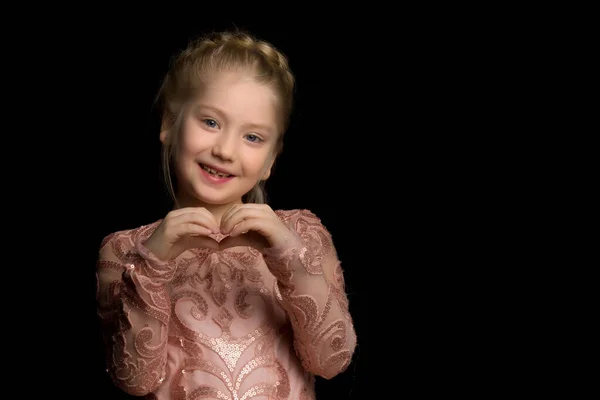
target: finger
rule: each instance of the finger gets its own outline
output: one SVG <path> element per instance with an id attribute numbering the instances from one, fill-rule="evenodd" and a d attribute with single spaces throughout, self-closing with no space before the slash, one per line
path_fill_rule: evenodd
<path id="1" fill-rule="evenodd" d="M 189 223 L 191 223 L 203 226 L 212 231 L 212 233 L 216 233 L 220 231 L 219 227 L 213 214 L 204 209 L 192 209 L 185 213 L 182 213 L 171 218 L 170 222 L 173 226 L 177 226 Z"/>
<path id="2" fill-rule="evenodd" d="M 234 227 L 243 221 L 249 219 L 264 218 L 265 216 L 263 211 L 261 208 L 249 207 L 239 207 L 229 215 L 228 215 L 226 219 L 222 220 L 221 225 L 221 232 L 225 234 L 230 233 Z"/>
<path id="3" fill-rule="evenodd" d="M 181 215 L 190 213 L 195 211 L 196 207 L 182 207 L 184 208 L 180 208 L 172 210 L 167 214 L 172 218 L 174 218 Z"/>
<path id="4" fill-rule="evenodd" d="M 267 232 L 266 228 L 267 224 L 264 219 L 248 217 L 237 223 L 230 231 L 229 236 L 234 237 L 252 231 L 256 232 L 264 236 Z"/>
<path id="5" fill-rule="evenodd" d="M 214 229 L 214 233 L 220 232 L 219 228 L 219 224 L 215 216 L 210 211 L 203 207 L 193 207 L 192 210 L 191 214 L 193 215 L 197 215 L 203 218 L 203 220 L 208 221 L 209 221 L 210 225 L 211 225 L 211 229 Z"/>
<path id="6" fill-rule="evenodd" d="M 220 229 L 222 233 L 226 234 L 230 231 L 233 226 L 229 221 L 231 220 L 231 216 L 236 214 L 240 209 L 241 205 L 236 204 L 229 208 L 223 215 L 220 222 Z"/>
<path id="7" fill-rule="evenodd" d="M 221 217 L 220 225 L 221 231 L 222 231 L 225 221 L 227 221 L 232 213 L 233 213 L 241 206 L 243 206 L 243 204 L 234 204 L 233 206 L 229 207 Z"/>
<path id="8" fill-rule="evenodd" d="M 204 226 L 192 223 L 185 223 L 181 225 L 182 233 L 191 236 L 208 236 L 212 234 L 213 233 L 211 229 L 209 229 Z"/>
<path id="9" fill-rule="evenodd" d="M 185 207 L 171 211 L 168 215 L 170 219 L 175 219 L 184 215 L 201 215 L 211 220 L 218 226 L 217 220 L 212 213 L 203 207 Z"/>
<path id="10" fill-rule="evenodd" d="M 245 204 L 236 204 L 230 207 L 223 215 L 221 219 L 221 227 L 223 227 L 225 221 L 230 218 L 233 214 L 242 210 L 263 210 L 266 208 L 271 209 L 266 204 L 260 204 L 249 203 Z"/>
<path id="11" fill-rule="evenodd" d="M 196 210 L 199 212 L 209 220 L 213 226 L 215 230 L 214 233 L 218 233 L 220 231 L 219 227 L 219 223 L 213 213 L 212 213 L 208 210 L 205 208 L 197 208 Z"/>

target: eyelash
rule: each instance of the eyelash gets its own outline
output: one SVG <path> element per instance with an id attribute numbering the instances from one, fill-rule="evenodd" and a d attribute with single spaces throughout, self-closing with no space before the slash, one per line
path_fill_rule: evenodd
<path id="1" fill-rule="evenodd" d="M 215 127 L 209 125 L 209 121 L 211 121 L 218 125 L 218 122 L 215 120 L 211 118 L 205 118 L 201 121 L 205 124 L 210 128 L 213 129 L 215 129 Z M 245 136 L 251 136 L 257 139 L 254 141 L 252 141 L 250 140 L 251 143 L 256 143 L 263 142 L 264 140 L 258 136 L 254 134 L 249 134 Z"/>

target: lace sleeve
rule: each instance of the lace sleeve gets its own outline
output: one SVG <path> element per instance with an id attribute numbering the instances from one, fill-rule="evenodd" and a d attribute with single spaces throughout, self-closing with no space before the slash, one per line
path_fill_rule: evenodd
<path id="1" fill-rule="evenodd" d="M 294 333 L 294 342 L 295 350 L 305 369 L 314 374 L 330 379 L 344 371 L 350 363 L 356 344 L 356 337 L 352 319 L 349 312 L 342 269 L 330 234 L 317 217 L 309 211 L 301 210 L 293 214 L 287 221 L 292 235 L 286 248 L 273 248 L 265 250 L 265 261 L 277 279 L 283 306 L 290 318 Z"/>
<path id="2" fill-rule="evenodd" d="M 101 319 L 107 358 L 107 370 L 116 385 L 127 393 L 136 396 L 143 396 L 155 390 L 161 383 L 164 378 L 166 359 L 167 329 L 170 316 L 170 302 L 167 286 L 175 271 L 174 263 L 164 263 L 154 257 L 141 243 L 142 237 L 120 233 L 110 235 L 102 242 L 97 263 L 97 298 L 98 314 Z"/>

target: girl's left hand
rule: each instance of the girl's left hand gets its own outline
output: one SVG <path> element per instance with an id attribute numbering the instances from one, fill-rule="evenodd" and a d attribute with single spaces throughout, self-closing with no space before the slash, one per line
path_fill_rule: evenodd
<path id="1" fill-rule="evenodd" d="M 228 209 L 222 217 L 220 227 L 222 234 L 229 235 L 219 242 L 221 250 L 231 247 L 242 246 L 251 246 L 262 252 L 265 248 L 274 247 L 285 246 L 287 242 L 293 236 L 288 228 L 268 205 L 264 204 L 237 204 Z"/>

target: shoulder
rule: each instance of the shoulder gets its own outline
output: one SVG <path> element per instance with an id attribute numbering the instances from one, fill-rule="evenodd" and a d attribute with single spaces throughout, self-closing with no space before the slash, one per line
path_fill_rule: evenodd
<path id="1" fill-rule="evenodd" d="M 298 226 L 303 224 L 309 226 L 323 226 L 321 219 L 314 213 L 310 210 L 306 209 L 293 209 L 291 210 L 274 210 L 276 214 L 281 220 L 287 224 L 293 226 L 297 230 Z"/>
<path id="2" fill-rule="evenodd" d="M 322 256 L 333 253 L 334 246 L 332 236 L 319 217 L 313 211 L 306 209 L 294 209 L 292 210 L 276 210 L 275 212 L 290 229 L 296 232 L 299 236 L 308 246 L 312 250 Z"/>
<path id="3" fill-rule="evenodd" d="M 161 220 L 152 223 L 133 228 L 116 231 L 110 233 L 103 237 L 99 247 L 99 251 L 101 255 L 111 253 L 116 255 L 121 258 L 134 248 L 136 242 L 147 239 L 161 222 Z"/>
<path id="4" fill-rule="evenodd" d="M 323 223 L 320 217 L 310 210 L 306 209 L 295 209 L 291 210 L 275 210 L 275 212 L 284 223 L 291 229 L 303 236 L 309 234 L 315 234 L 323 238 L 327 238 L 329 241 L 330 233 Z"/>

